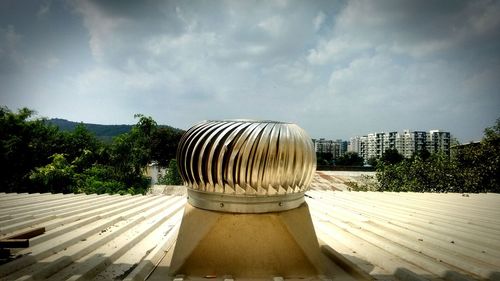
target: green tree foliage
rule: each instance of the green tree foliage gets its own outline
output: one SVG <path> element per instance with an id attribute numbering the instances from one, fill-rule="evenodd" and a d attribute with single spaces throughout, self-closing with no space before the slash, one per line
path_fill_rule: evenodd
<path id="1" fill-rule="evenodd" d="M 156 123 L 152 118 L 141 115 L 135 115 L 139 119 L 129 132 L 116 137 L 111 144 L 102 142 L 82 124 L 78 125 L 71 131 L 61 131 L 54 125 L 47 123 L 45 119 L 33 118 L 34 112 L 26 108 L 13 112 L 5 107 L 0 107 L 0 163 L 2 171 L 0 175 L 0 191 L 7 192 L 55 192 L 116 193 L 145 193 L 149 187 L 150 179 L 144 176 L 144 169 L 149 162 L 154 160 L 166 165 L 175 155 L 178 141 L 182 132 L 165 132 L 169 129 L 159 129 Z"/>
<path id="2" fill-rule="evenodd" d="M 165 176 L 159 178 L 158 183 L 158 184 L 171 185 L 182 185 L 182 179 L 179 173 L 178 168 L 177 162 L 174 158 L 169 163 Z"/>
<path id="3" fill-rule="evenodd" d="M 331 165 L 333 161 L 333 154 L 329 152 L 318 152 L 316 153 L 317 163 L 319 165 Z"/>
<path id="4" fill-rule="evenodd" d="M 418 157 L 425 161 L 426 160 L 431 156 L 431 153 L 425 148 L 423 148 L 423 149 L 417 152 L 416 151 L 412 157 Z"/>
<path id="5" fill-rule="evenodd" d="M 404 157 L 403 155 L 399 153 L 397 149 L 387 149 L 383 154 L 380 160 L 382 162 L 386 164 L 396 164 L 401 162 L 402 160 L 403 162 Z"/>
<path id="6" fill-rule="evenodd" d="M 384 191 L 405 191 L 428 192 L 492 192 L 499 193 L 500 189 L 498 176 L 500 167 L 500 118 L 494 126 L 485 130 L 485 137 L 480 143 L 471 145 L 458 146 L 456 156 L 451 158 L 446 155 L 440 154 L 431 154 L 425 153 L 417 154 L 410 158 L 397 163 L 391 163 L 387 161 L 379 161 L 377 168 L 377 178 L 379 182 L 379 190 Z"/>
<path id="7" fill-rule="evenodd" d="M 168 167 L 170 160 L 176 158 L 177 145 L 182 137 L 183 133 L 182 131 L 169 129 L 165 128 L 160 128 L 156 130 L 152 137 L 151 144 L 151 155 L 152 159 L 158 162 L 160 166 Z"/>
<path id="8" fill-rule="evenodd" d="M 25 108 L 20 109 L 17 113 L 11 111 L 5 107 L 0 107 L 0 190 L 7 192 L 24 192 L 31 191 L 33 187 L 29 178 L 31 170 L 35 168 L 44 166 L 51 162 L 50 157 L 58 151 L 62 141 L 59 133 L 56 127 L 52 126 L 47 126 L 42 119 L 31 119 L 35 111 Z"/>
<path id="9" fill-rule="evenodd" d="M 367 164 L 374 167 L 377 165 L 378 161 L 379 160 L 375 157 L 371 157 L 367 160 Z"/>
<path id="10" fill-rule="evenodd" d="M 38 167 L 33 171 L 31 172 L 29 177 L 32 182 L 39 188 L 44 191 L 52 192 L 54 193 L 58 192 L 69 193 L 75 191 L 75 166 L 69 163 L 64 155 L 56 153 L 51 156 L 52 162 L 42 167 Z"/>
<path id="11" fill-rule="evenodd" d="M 157 131 L 157 123 L 151 118 L 138 114 L 134 116 L 139 119 L 138 123 L 132 128 L 131 132 L 121 135 L 114 139 L 112 146 L 113 163 L 118 167 L 120 167 L 124 173 L 140 174 L 151 159 L 151 151 L 152 135 Z"/>
<path id="12" fill-rule="evenodd" d="M 454 159 L 459 163 L 461 171 L 464 175 L 464 185 L 478 192 L 495 192 L 500 193 L 500 117 L 494 126 L 485 129 L 485 135 L 481 143 L 465 145 L 457 147 Z"/>
<path id="13" fill-rule="evenodd" d="M 440 154 L 433 154 L 425 160 L 418 156 L 393 164 L 380 161 L 377 166 L 377 178 L 379 182 L 379 190 L 384 191 L 404 191 L 427 192 L 465 192 L 458 167 L 456 163 L 450 160 L 447 156 Z"/>
<path id="14" fill-rule="evenodd" d="M 363 158 L 358 155 L 358 153 L 354 152 L 347 152 L 347 153 L 340 157 L 336 160 L 336 164 L 340 166 L 363 166 L 364 161 Z"/>
<path id="15" fill-rule="evenodd" d="M 127 179 L 122 175 L 120 175 L 114 167 L 99 164 L 93 166 L 77 176 L 77 184 L 76 193 L 85 193 L 89 194 L 93 193 L 100 194 L 106 193 L 111 194 L 119 193 L 118 194 L 144 194 L 149 184 L 149 179 L 141 176 L 136 176 L 133 180 Z"/>
<path id="16" fill-rule="evenodd" d="M 59 149 L 72 161 L 78 158 L 78 163 L 77 167 L 86 168 L 97 162 L 107 160 L 107 156 L 103 144 L 82 124 L 77 125 L 73 131 L 63 132 L 59 132 L 62 139 Z"/>

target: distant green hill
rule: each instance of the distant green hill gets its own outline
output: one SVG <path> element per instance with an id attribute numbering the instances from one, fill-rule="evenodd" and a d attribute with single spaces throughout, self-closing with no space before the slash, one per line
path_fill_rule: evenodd
<path id="1" fill-rule="evenodd" d="M 56 125 L 60 130 L 66 131 L 70 131 L 74 130 L 77 125 L 82 124 L 90 131 L 94 133 L 98 138 L 107 141 L 118 135 L 129 132 L 134 125 L 124 125 L 126 124 L 118 125 L 109 125 L 95 124 L 79 122 L 75 122 L 64 119 L 56 118 L 46 120 L 48 123 Z M 179 132 L 184 130 L 179 129 L 166 125 L 159 125 L 158 127 L 167 129 Z"/>

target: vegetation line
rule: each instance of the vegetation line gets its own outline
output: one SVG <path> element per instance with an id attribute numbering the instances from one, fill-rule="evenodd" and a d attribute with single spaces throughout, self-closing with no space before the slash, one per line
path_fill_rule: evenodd
<path id="1" fill-rule="evenodd" d="M 64 130 L 42 118 L 35 118 L 32 110 L 24 108 L 15 113 L 5 107 L 0 107 L 0 163 L 1 167 L 0 180 L 0 192 L 32 192 L 75 193 L 144 194 L 150 186 L 150 180 L 144 173 L 148 163 L 157 162 L 160 166 L 169 167 L 171 172 L 161 180 L 174 184 L 180 184 L 175 161 L 177 144 L 184 131 L 164 126 L 159 126 L 152 118 L 139 114 L 135 116 L 138 120 L 137 124 L 131 126 L 130 130 L 115 137 L 110 141 L 102 141 L 83 124 L 76 125 L 73 130 Z"/>

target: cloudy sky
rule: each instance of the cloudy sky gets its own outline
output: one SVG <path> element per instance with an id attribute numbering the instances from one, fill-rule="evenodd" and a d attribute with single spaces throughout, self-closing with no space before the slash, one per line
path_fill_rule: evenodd
<path id="1" fill-rule="evenodd" d="M 35 1 L 1 0 L 0 6 L 0 103 L 14 110 L 21 107 L 33 108 L 41 116 L 104 124 L 133 124 L 135 112 L 151 116 L 159 123 L 186 129 L 196 122 L 207 119 L 249 118 L 295 122 L 307 130 L 312 137 L 343 138 L 379 131 L 440 129 L 449 131 L 461 141 L 480 140 L 484 127 L 491 126 L 500 115 L 500 1 L 286 1 L 93 1 L 53 0 Z"/>

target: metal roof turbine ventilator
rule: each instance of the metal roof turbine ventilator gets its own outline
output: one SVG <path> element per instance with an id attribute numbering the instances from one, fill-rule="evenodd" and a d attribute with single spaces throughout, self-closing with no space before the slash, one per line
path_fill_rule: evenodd
<path id="1" fill-rule="evenodd" d="M 304 195 L 312 180 L 316 167 L 316 157 L 312 141 L 305 131 L 295 124 L 271 121 L 225 120 L 221 121 L 204 121 L 190 128 L 181 138 L 177 153 L 179 171 L 188 190 L 188 198 L 169 268 L 170 276 L 189 276 L 194 278 L 230 275 L 236 278 L 269 278 L 275 275 L 308 278 L 325 272 L 318 242 Z"/>
<path id="2" fill-rule="evenodd" d="M 312 141 L 305 131 L 295 124 L 271 121 L 231 120 L 223 121 L 204 121 L 194 126 L 187 131 L 180 141 L 177 156 L 180 172 L 185 184 L 188 188 L 188 200 L 193 206 L 204 209 L 228 212 L 243 213 L 257 213 L 281 211 L 292 209 L 301 205 L 304 201 L 304 194 L 308 189 L 316 168 L 316 157 Z"/>

